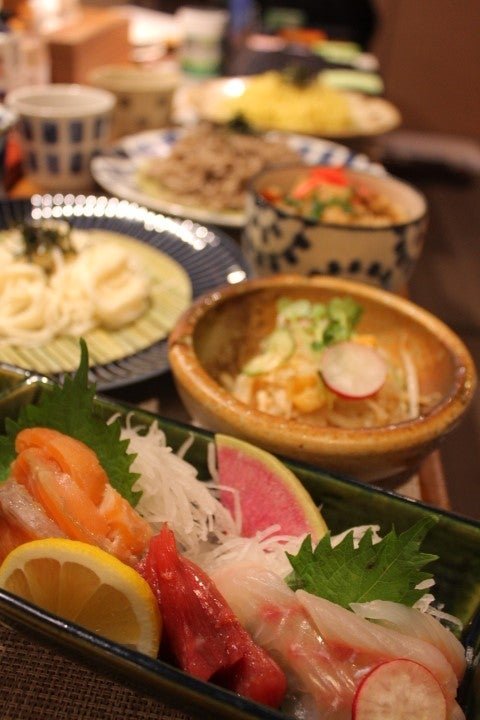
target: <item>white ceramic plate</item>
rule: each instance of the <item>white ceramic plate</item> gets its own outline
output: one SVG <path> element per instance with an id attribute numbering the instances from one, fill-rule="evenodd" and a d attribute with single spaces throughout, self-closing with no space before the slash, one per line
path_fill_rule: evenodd
<path id="1" fill-rule="evenodd" d="M 186 130 L 175 128 L 149 131 L 122 138 L 100 155 L 94 158 L 91 165 L 91 171 L 96 182 L 111 194 L 146 206 L 160 212 L 202 222 L 231 227 L 242 227 L 245 221 L 245 213 L 230 211 L 226 212 L 178 203 L 146 191 L 139 182 L 138 175 L 139 168 L 148 158 L 156 156 L 164 158 L 169 155 L 173 146 Z M 379 165 L 371 163 L 367 156 L 355 153 L 345 146 L 326 140 L 301 135 L 270 132 L 266 134 L 273 139 L 285 138 L 288 145 L 297 151 L 307 164 L 327 164 L 351 167 L 358 170 L 384 173 L 383 168 Z"/>

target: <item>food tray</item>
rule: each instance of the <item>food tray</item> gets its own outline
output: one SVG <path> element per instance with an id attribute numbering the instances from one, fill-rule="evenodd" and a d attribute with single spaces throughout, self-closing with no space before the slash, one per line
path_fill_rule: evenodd
<path id="1" fill-rule="evenodd" d="M 237 720 L 285 720 L 285 715 L 237 696 L 212 684 L 201 682 L 163 662 L 155 660 L 98 637 L 74 625 L 38 609 L 4 591 L 0 591 L 0 646 L 3 657 L 0 694 L 3 717 L 20 720 L 32 717 L 30 705 L 27 715 L 25 697 L 35 698 L 36 708 L 35 716 L 43 719 L 82 718 L 182 718 L 186 712 L 196 716 Z M 387 532 L 393 524 L 399 533 L 427 515 L 439 519 L 421 548 L 440 557 L 431 567 L 437 582 L 435 592 L 437 600 L 464 622 L 472 657 L 479 654 L 478 606 L 480 594 L 480 523 L 359 483 L 334 477 L 313 467 L 287 462 L 317 502 L 331 530 L 335 533 L 354 525 L 370 523 L 380 524 L 382 532 Z M 194 440 L 185 458 L 198 468 L 200 478 L 208 478 L 207 446 L 213 437 L 209 433 L 160 417 L 158 421 L 173 449 L 178 449 L 188 437 Z M 0 433 L 6 416 L 15 417 L 22 406 L 29 402 L 34 402 L 52 387 L 46 378 L 33 376 L 19 383 L 13 383 L 0 399 Z M 466 704 L 468 720 L 480 720 L 480 694 L 479 667 L 471 670 L 460 699 Z M 100 417 L 108 418 L 115 412 L 133 412 L 138 422 L 149 423 L 158 416 L 124 405 L 120 405 L 99 397 L 95 404 Z M 99 711 L 92 710 L 91 699 L 94 695 Z"/>

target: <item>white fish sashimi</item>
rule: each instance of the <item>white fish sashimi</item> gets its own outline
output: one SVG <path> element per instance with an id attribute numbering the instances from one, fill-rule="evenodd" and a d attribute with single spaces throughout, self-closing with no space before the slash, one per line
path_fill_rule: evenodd
<path id="1" fill-rule="evenodd" d="M 461 720 L 463 714 L 455 701 L 457 679 L 451 665 L 438 648 L 428 642 L 373 623 L 333 603 L 301 591 L 293 592 L 279 576 L 262 566 L 246 564 L 222 567 L 212 573 L 212 578 L 241 622 L 257 643 L 273 656 L 286 673 L 288 680 L 287 711 L 293 710 L 296 716 L 310 720 L 351 720 L 352 706 L 356 690 L 363 677 L 379 664 L 392 659 L 406 658 L 417 662 L 430 670 L 439 683 L 445 696 L 450 720 Z"/>
<path id="2" fill-rule="evenodd" d="M 353 664 L 334 661 L 327 647 L 313 626 L 294 594 L 281 578 L 263 566 L 245 564 L 221 568 L 212 573 L 212 578 L 242 624 L 252 636 L 254 640 L 274 658 L 286 673 L 288 680 L 288 692 L 287 705 L 294 705 L 297 716 L 317 720 L 350 720 L 353 695 L 360 679 L 357 668 Z"/>
<path id="3" fill-rule="evenodd" d="M 376 621 L 383 626 L 392 628 L 403 634 L 423 640 L 433 645 L 441 651 L 452 667 L 459 681 L 463 677 L 466 665 L 465 650 L 460 642 L 449 629 L 443 626 L 436 618 L 431 615 L 395 602 L 377 600 L 366 603 L 354 603 L 350 606 L 356 614 L 367 619 Z"/>
<path id="4" fill-rule="evenodd" d="M 440 650 L 424 640 L 405 635 L 393 629 L 383 627 L 356 615 L 351 611 L 324 599 L 299 590 L 295 594 L 332 653 L 334 657 L 349 658 L 349 662 L 371 667 L 378 663 L 386 660 L 402 658 L 413 660 L 430 670 L 439 683 L 445 696 L 449 713 L 454 708 L 458 682 L 452 667 Z"/>

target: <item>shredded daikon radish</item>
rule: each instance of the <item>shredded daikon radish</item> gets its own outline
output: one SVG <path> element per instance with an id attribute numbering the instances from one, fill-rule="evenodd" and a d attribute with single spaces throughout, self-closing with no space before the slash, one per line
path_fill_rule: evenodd
<path id="1" fill-rule="evenodd" d="M 453 615 L 443 611 L 442 607 L 438 607 L 434 605 L 435 599 L 434 595 L 430 593 L 426 593 L 412 606 L 422 612 L 430 614 L 438 619 L 462 628 L 463 624 L 460 619 Z M 435 584 L 433 579 L 430 586 Z M 420 584 L 417 588 L 423 589 Z"/>
<path id="2" fill-rule="evenodd" d="M 359 542 L 368 530 L 372 530 L 372 543 L 377 543 L 381 541 L 381 538 L 379 534 L 380 526 L 378 525 L 363 525 L 350 528 L 330 538 L 332 547 L 334 547 L 342 542 L 346 536 L 353 531 L 353 538 L 354 546 L 358 547 Z"/>
<path id="3" fill-rule="evenodd" d="M 296 554 L 306 536 L 291 536 L 278 534 L 279 526 L 274 525 L 250 537 L 232 536 L 224 537 L 219 545 L 203 548 L 195 555 L 189 555 L 190 559 L 193 559 L 208 573 L 223 567 L 237 564 L 241 562 L 247 562 L 267 567 L 282 577 L 285 577 L 293 570 L 288 560 L 286 553 Z"/>
<path id="4" fill-rule="evenodd" d="M 260 531 L 253 537 L 241 537 L 242 520 L 240 502 L 237 490 L 219 483 L 214 442 L 207 445 L 207 464 L 212 481 L 200 481 L 195 467 L 183 458 L 193 442 L 193 437 L 187 438 L 176 454 L 167 444 L 165 434 L 154 421 L 148 428 L 132 425 L 131 416 L 127 416 L 126 425 L 121 432 L 121 438 L 129 441 L 129 452 L 136 455 L 131 466 L 132 471 L 140 475 L 132 488 L 143 493 L 136 509 L 151 525 L 155 533 L 166 521 L 174 532 L 183 553 L 208 572 L 241 562 L 249 562 L 267 567 L 282 577 L 286 577 L 292 569 L 286 553 L 297 554 L 307 534 L 292 536 L 280 533 L 280 525 L 273 525 Z M 353 530 L 353 540 L 355 547 L 367 531 L 372 530 L 372 543 L 381 541 L 379 525 L 364 525 L 351 528 L 329 539 L 334 548 Z M 433 596 L 427 593 L 414 605 L 418 609 L 455 624 L 461 624 L 458 619 L 432 606 Z M 234 516 L 218 500 L 219 491 L 232 491 L 234 499 Z M 428 579 L 418 588 L 428 590 L 434 581 Z M 108 422 L 113 422 L 119 415 L 113 415 Z"/>
<path id="5" fill-rule="evenodd" d="M 401 350 L 401 356 L 405 370 L 405 378 L 408 401 L 408 417 L 412 419 L 419 416 L 420 410 L 419 385 L 417 372 L 410 354 L 405 350 Z"/>
<path id="6" fill-rule="evenodd" d="M 135 509 L 151 524 L 154 531 L 158 531 L 164 522 L 168 522 L 175 533 L 177 540 L 184 551 L 195 551 L 201 542 L 208 542 L 212 533 L 232 535 L 236 532 L 235 524 L 229 512 L 214 496 L 210 489 L 198 479 L 196 469 L 167 446 L 165 435 L 156 422 L 150 426 L 145 434 L 140 434 L 137 428 L 133 428 L 128 418 L 126 428 L 122 430 L 122 439 L 129 439 L 129 451 L 137 455 L 132 464 L 131 469 L 140 476 L 132 488 L 143 494 Z"/>

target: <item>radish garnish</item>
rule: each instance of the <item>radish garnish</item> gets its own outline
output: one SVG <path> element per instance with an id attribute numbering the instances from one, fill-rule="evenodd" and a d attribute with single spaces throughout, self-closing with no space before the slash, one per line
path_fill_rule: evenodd
<path id="1" fill-rule="evenodd" d="M 446 701 L 439 683 L 430 671 L 419 663 L 406 659 L 399 659 L 386 662 L 377 666 L 367 674 L 358 687 L 353 701 L 352 720 L 445 720 L 447 716 Z"/>
<path id="2" fill-rule="evenodd" d="M 337 394 L 347 398 L 358 399 L 369 397 L 378 391 L 384 384 L 387 373 L 386 363 L 378 351 L 371 347 L 350 341 L 344 341 L 331 345 L 322 353 L 320 369 L 323 379 L 328 388 Z"/>

